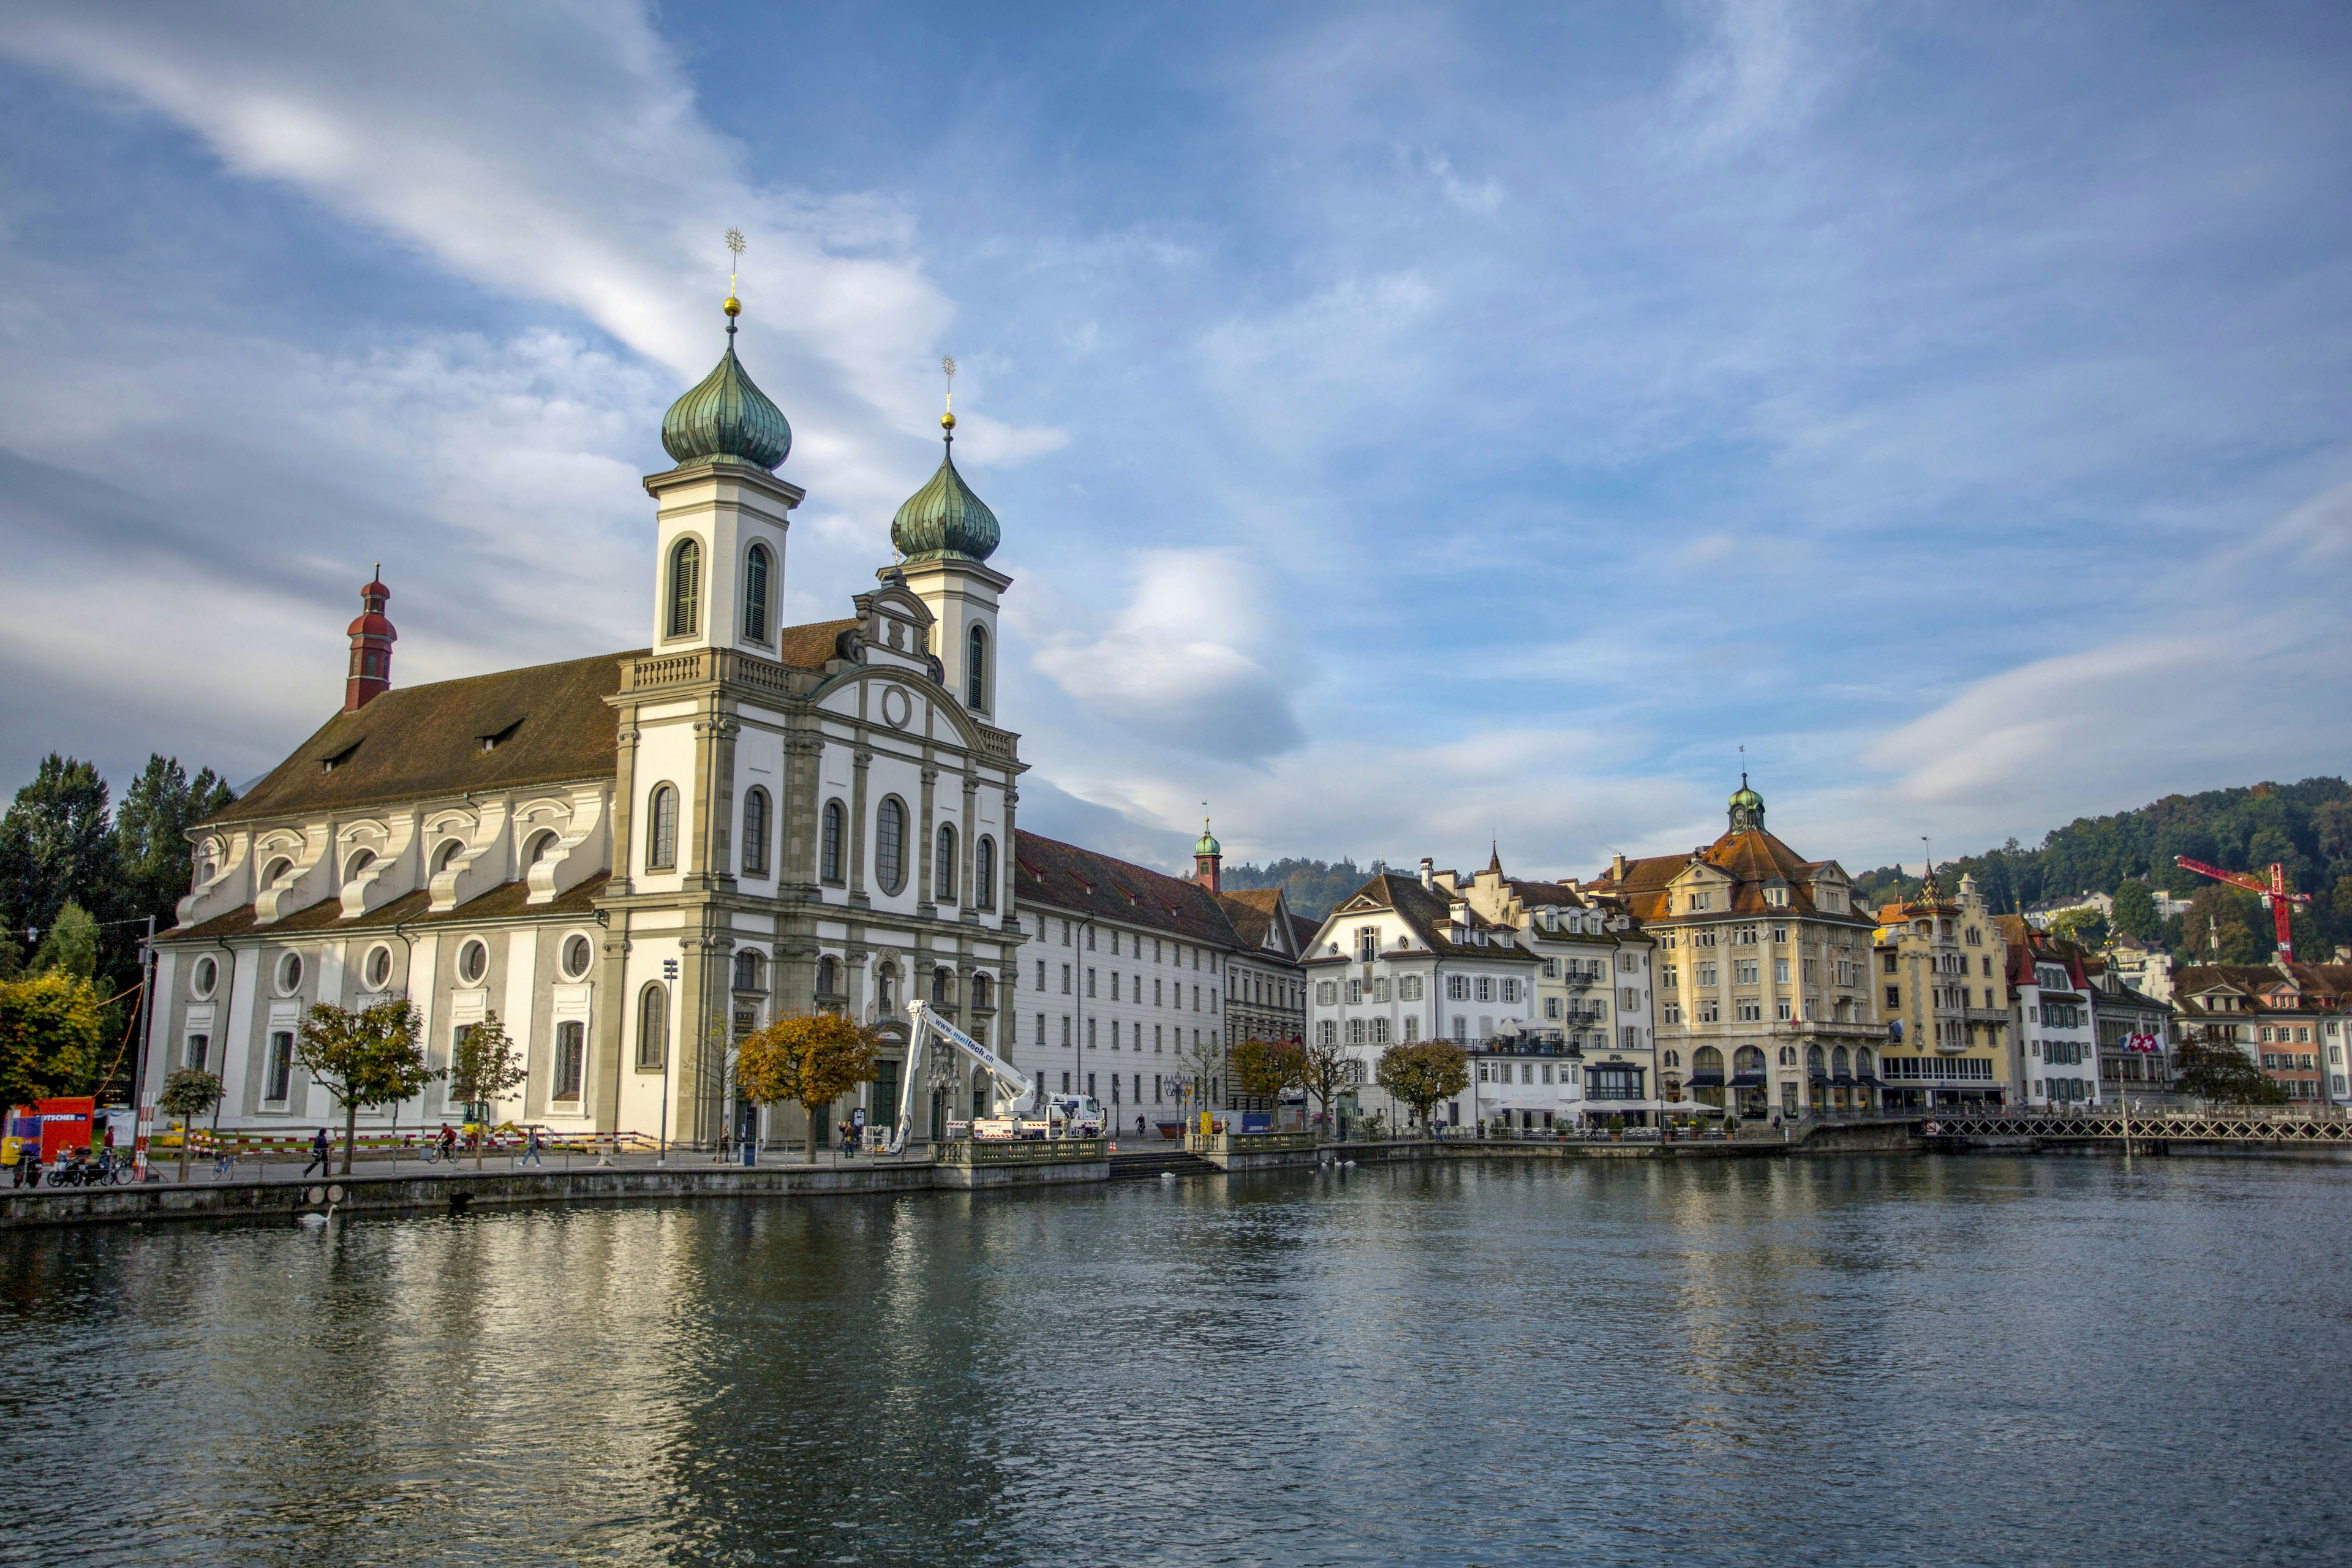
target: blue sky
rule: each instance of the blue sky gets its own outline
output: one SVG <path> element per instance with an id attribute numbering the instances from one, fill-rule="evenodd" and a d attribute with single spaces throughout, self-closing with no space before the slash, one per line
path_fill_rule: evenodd
<path id="1" fill-rule="evenodd" d="M 1784 838 L 1853 868 L 1992 842 L 2179 791 L 2346 768 L 2352 550 L 2352 13 L 2334 5 L 1553 4 L 1523 7 L 1149 7 L 113 5 L 8 3 L 0 46 L 0 768 L 17 780 L 51 747 L 126 772 L 153 748 L 250 777 L 335 706 L 357 584 L 383 561 L 404 683 L 641 645 L 647 631 L 659 413 L 717 357 L 727 226 L 746 231 L 744 359 L 796 427 L 786 475 L 807 489 L 786 572 L 796 617 L 832 616 L 887 556 L 887 518 L 935 464 L 940 355 L 958 358 L 959 460 L 1005 525 L 1008 721 L 1024 733 L 1026 825 L 1172 865 L 1207 799 L 1230 853 L 1478 859 L 1497 837 L 1513 869 L 1560 873 L 1712 838 L 1744 756 Z"/>

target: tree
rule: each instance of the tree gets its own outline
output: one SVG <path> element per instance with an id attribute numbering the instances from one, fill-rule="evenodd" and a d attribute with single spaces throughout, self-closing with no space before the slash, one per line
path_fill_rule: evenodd
<path id="1" fill-rule="evenodd" d="M 103 999 L 89 981 L 56 969 L 48 973 L 0 985 L 0 1108 L 25 1104 L 84 1089 L 97 1070 Z"/>
<path id="2" fill-rule="evenodd" d="M 398 1103 L 413 1097 L 443 1074 L 430 1068 L 416 1042 L 415 1016 L 405 999 L 379 1003 L 356 1013 L 329 1003 L 312 1005 L 300 1026 L 294 1058 L 313 1079 L 328 1089 L 346 1116 L 341 1174 L 351 1175 L 353 1162 L 356 1116 L 360 1108 Z"/>
<path id="3" fill-rule="evenodd" d="M 2178 1091 L 2201 1099 L 2232 1104 L 2277 1104 L 2287 1100 L 2284 1088 L 2265 1075 L 2254 1060 L 2232 1043 L 2193 1038 L 2181 1042 L 2175 1054 Z"/>
<path id="4" fill-rule="evenodd" d="M 736 1079 L 742 1099 L 764 1106 L 793 1101 L 801 1106 L 808 1122 L 807 1162 L 815 1164 L 823 1123 L 833 1101 L 873 1078 L 877 1058 L 878 1033 L 835 1013 L 823 1013 L 779 1018 L 745 1038 L 737 1051 Z"/>
<path id="5" fill-rule="evenodd" d="M 2114 894 L 2114 924 L 2118 931 L 2143 941 L 2154 941 L 2161 935 L 2163 923 L 2148 884 L 2137 880 L 2126 880 Z"/>
<path id="6" fill-rule="evenodd" d="M 178 759 L 152 754 L 140 776 L 125 791 L 114 816 L 115 865 L 121 892 L 116 916 L 129 920 L 154 915 L 160 930 L 172 926 L 178 900 L 189 891 L 191 863 L 186 831 L 233 801 L 234 791 L 207 767 L 190 781 Z"/>
<path id="7" fill-rule="evenodd" d="M 448 1075 L 451 1094 L 461 1101 L 488 1105 L 507 1097 L 527 1080 L 527 1070 L 496 1011 L 486 1012 L 483 1022 L 463 1031 L 453 1052 Z M 483 1166 L 487 1125 L 474 1140 L 478 1171 Z"/>
<path id="8" fill-rule="evenodd" d="M 2180 962 L 2192 964 L 2211 963 L 2255 964 L 2266 962 L 2275 945 L 2266 917 L 2254 895 L 2210 882 L 2191 895 L 2189 906 L 2181 921 L 2185 950 Z"/>
<path id="9" fill-rule="evenodd" d="M 1310 1044 L 1300 1047 L 1300 1079 L 1307 1093 L 1318 1104 L 1321 1125 L 1338 1131 L 1332 1121 L 1332 1105 L 1340 1092 L 1353 1080 L 1354 1064 L 1336 1040 L 1328 1044 Z"/>
<path id="10" fill-rule="evenodd" d="M 163 1112 L 181 1121 L 180 1179 L 184 1184 L 187 1181 L 190 1152 L 195 1119 L 208 1113 L 221 1098 L 222 1083 L 217 1076 L 199 1068 L 184 1068 L 173 1071 L 167 1079 L 157 1102 Z"/>
<path id="11" fill-rule="evenodd" d="M 21 789 L 0 823 L 0 902 L 20 927 L 48 928 L 68 899 L 78 898 L 88 907 L 106 908 L 113 860 L 107 786 L 93 765 L 53 752 L 41 762 L 35 779 Z"/>
<path id="12" fill-rule="evenodd" d="M 1433 1040 L 1390 1046 L 1380 1057 L 1375 1076 L 1376 1082 L 1391 1096 L 1412 1107 L 1425 1130 L 1431 1124 L 1434 1104 L 1460 1093 L 1469 1083 L 1467 1053 L 1448 1041 Z"/>
<path id="13" fill-rule="evenodd" d="M 1253 1037 L 1233 1048 L 1229 1068 L 1237 1087 L 1244 1093 L 1273 1099 L 1278 1106 L 1281 1095 L 1291 1088 L 1305 1088 L 1305 1060 L 1303 1048 L 1294 1041 L 1271 1042 Z"/>
<path id="14" fill-rule="evenodd" d="M 2065 910 L 2053 919 L 2050 928 L 2051 936 L 2085 952 L 2096 951 L 2106 933 L 2106 923 L 2103 915 L 2095 908 Z"/>
<path id="15" fill-rule="evenodd" d="M 60 971 L 81 981 L 93 981 L 98 968 L 99 925 L 94 917 L 79 903 L 68 898 L 40 941 L 31 966 L 36 972 Z"/>
<path id="16" fill-rule="evenodd" d="M 1221 1076 L 1231 1069 L 1221 1037 L 1211 1031 L 1190 1045 L 1183 1044 L 1180 1031 L 1176 1065 L 1181 1070 L 1178 1076 L 1186 1085 L 1199 1114 L 1205 1119 L 1213 1114 Z M 1207 1132 L 1213 1124 L 1205 1121 L 1201 1130 Z"/>

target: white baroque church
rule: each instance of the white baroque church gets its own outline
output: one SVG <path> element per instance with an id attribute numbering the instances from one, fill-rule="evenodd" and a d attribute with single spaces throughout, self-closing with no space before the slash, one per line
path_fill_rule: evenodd
<path id="1" fill-rule="evenodd" d="M 730 1103 L 730 1043 L 772 1016 L 833 1007 L 879 1026 L 888 1045 L 869 1098 L 895 1103 L 909 994 L 928 997 L 992 1045 L 1001 989 L 1022 938 L 1009 881 L 1021 762 L 1016 736 L 995 724 L 998 602 L 1012 580 L 990 566 L 999 524 L 952 464 L 953 414 L 940 468 L 897 512 L 891 537 L 900 555 L 837 621 L 778 626 L 798 487 L 777 475 L 791 447 L 790 425 L 738 362 L 731 297 L 727 347 L 715 370 L 667 412 L 662 442 L 676 467 L 646 478 L 658 541 L 648 647 L 405 689 L 392 685 L 388 589 L 367 584 L 341 709 L 250 791 L 194 831 L 193 885 L 159 951 L 144 1083 L 194 1064 L 223 1077 L 222 1128 L 288 1132 L 340 1119 L 293 1058 L 295 1034 L 309 1005 L 409 999 L 431 1063 L 445 1068 L 460 1033 L 496 1012 L 528 1061 L 528 1083 L 492 1116 L 568 1131 L 633 1131 L 706 1146 L 727 1135 L 803 1136 L 796 1108 L 759 1114 Z M 436 1084 L 418 1100 L 362 1115 L 363 1129 L 433 1125 L 465 1114 Z"/>

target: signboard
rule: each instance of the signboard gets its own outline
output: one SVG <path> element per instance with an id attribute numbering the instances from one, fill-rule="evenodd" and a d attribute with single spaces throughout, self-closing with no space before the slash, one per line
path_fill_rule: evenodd
<path id="1" fill-rule="evenodd" d="M 92 1135 L 92 1119 L 96 1105 L 94 1097 L 73 1097 L 41 1100 L 34 1107 L 40 1124 L 41 1162 L 51 1164 L 68 1147 L 89 1148 Z"/>

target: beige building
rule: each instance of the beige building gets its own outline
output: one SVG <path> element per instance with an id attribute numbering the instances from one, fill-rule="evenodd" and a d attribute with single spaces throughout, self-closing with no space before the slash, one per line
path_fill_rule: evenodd
<path id="1" fill-rule="evenodd" d="M 1878 1051 L 1885 1041 L 1870 988 L 1872 921 L 1853 908 L 1851 880 L 1834 861 L 1807 862 L 1766 829 L 1764 801 L 1743 783 L 1728 801 L 1728 828 L 1717 841 L 1687 854 L 1615 861 L 1604 876 L 1579 889 L 1585 898 L 1628 912 L 1654 942 L 1654 1034 L 1659 1083 L 1671 1097 L 1683 1091 L 1749 1118 L 1868 1110 L 1876 1102 Z"/>
<path id="2" fill-rule="evenodd" d="M 1997 919 L 1981 897 L 1972 877 L 1962 877 L 1957 896 L 1946 894 L 1930 870 L 1917 899 L 1887 904 L 1879 910 L 1874 949 L 1880 1008 L 1889 1037 L 1882 1059 L 1883 1103 L 1889 1110 L 1928 1110 L 1949 1105 L 2013 1104 L 2017 1079 L 2009 952 Z M 2085 1082 L 2095 1077 L 2095 1051 L 2081 1069 Z M 2084 1013 L 2083 1039 L 2090 1039 Z"/>

